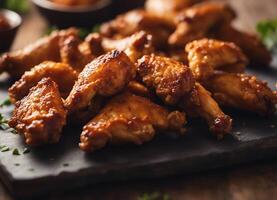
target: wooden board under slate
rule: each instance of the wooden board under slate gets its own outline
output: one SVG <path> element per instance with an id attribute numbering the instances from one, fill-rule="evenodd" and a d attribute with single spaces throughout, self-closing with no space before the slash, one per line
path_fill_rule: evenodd
<path id="1" fill-rule="evenodd" d="M 60 143 L 55 145 L 46 146 L 39 149 L 32 149 L 30 153 L 22 155 L 12 155 L 12 151 L 4 152 L 0 152 L 0 177 L 10 191 L 17 196 L 27 196 L 41 194 L 55 190 L 67 189 L 106 181 L 116 181 L 129 179 L 161 177 L 162 176 L 181 173 L 189 173 L 202 170 L 206 170 L 235 164 L 248 162 L 277 156 L 277 116 L 270 119 L 265 119 L 250 113 L 232 111 L 227 113 L 234 118 L 234 125 L 233 132 L 221 141 L 217 141 L 208 131 L 206 125 L 200 120 L 195 120 L 188 125 L 188 134 L 183 137 L 157 136 L 154 141 L 139 147 L 131 146 L 109 147 L 89 155 L 79 150 L 78 145 L 80 130 L 76 130 L 70 129 L 64 130 L 64 134 Z M 17 147 L 21 152 L 25 146 L 20 137 L 7 131 L 0 131 L 0 145 L 8 145 L 11 149 Z M 272 67 L 271 69 L 251 71 L 249 72 L 255 74 L 260 78 L 268 81 L 271 87 L 274 88 L 277 80 L 277 69 Z M 4 76 L 0 82 L 0 100 L 7 99 L 7 86 Z M 0 110 L 8 116 L 12 110 L 12 107 Z"/>

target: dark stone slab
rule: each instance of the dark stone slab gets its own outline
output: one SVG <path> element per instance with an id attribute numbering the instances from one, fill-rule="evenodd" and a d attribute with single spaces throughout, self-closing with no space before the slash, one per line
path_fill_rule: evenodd
<path id="1" fill-rule="evenodd" d="M 0 152 L 0 177 L 8 188 L 14 195 L 24 197 L 33 195 L 37 195 L 56 190 L 68 189 L 94 183 L 132 179 L 151 178 L 182 173 L 189 173 L 202 170 L 205 170 L 273 157 L 277 155 L 277 116 L 270 119 L 265 119 L 250 113 L 234 111 L 227 111 L 234 119 L 234 127 L 233 132 L 222 141 L 218 141 L 209 133 L 205 124 L 200 120 L 192 121 L 188 126 L 188 132 L 186 136 L 180 137 L 160 135 L 151 142 L 140 147 L 132 146 L 109 147 L 95 153 L 88 155 L 79 150 L 78 145 L 79 137 L 81 130 L 69 128 L 64 131 L 64 136 L 59 144 L 46 146 L 38 149 L 32 149 L 30 153 L 18 156 L 12 155 L 12 151 L 4 152 Z M 7 131 L 0 131 L 0 145 L 6 145 L 12 148 L 24 149 L 25 145 L 20 137 Z M 277 78 L 277 69 L 271 68 L 265 71 L 253 70 L 249 72 L 256 74 L 261 78 L 268 81 L 271 87 L 275 86 Z M 6 91 L 7 87 L 4 80 L 0 84 L 0 99 L 3 100 L 7 97 Z M 12 107 L 0 110 L 8 116 L 12 110 Z"/>

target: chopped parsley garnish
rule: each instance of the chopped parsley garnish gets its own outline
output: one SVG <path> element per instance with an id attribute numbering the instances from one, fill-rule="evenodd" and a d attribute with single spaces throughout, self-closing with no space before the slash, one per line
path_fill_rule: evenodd
<path id="1" fill-rule="evenodd" d="M 27 148 L 24 148 L 22 153 L 25 154 L 29 153 L 30 151 L 30 149 L 26 147 Z"/>
<path id="2" fill-rule="evenodd" d="M 0 112 L 0 130 L 7 130 L 9 127 L 8 122 Z"/>
<path id="3" fill-rule="evenodd" d="M 170 199 L 169 195 L 165 194 L 163 194 L 163 195 L 157 192 L 149 194 L 148 193 L 144 193 L 142 196 L 138 197 L 138 199 L 136 200 L 170 200 Z"/>
<path id="4" fill-rule="evenodd" d="M 12 154 L 15 155 L 21 155 L 18 149 L 16 148 L 14 148 Z"/>
<path id="5" fill-rule="evenodd" d="M 85 37 L 91 33 L 98 32 L 99 32 L 100 26 L 98 23 L 97 25 L 96 25 L 91 28 L 86 28 L 82 27 L 76 28 L 79 30 L 79 34 L 80 38 L 84 39 Z M 45 33 L 46 35 L 50 35 L 53 31 L 59 30 L 58 27 L 54 26 L 49 26 L 46 31 Z"/>
<path id="6" fill-rule="evenodd" d="M 10 99 L 7 99 L 1 103 L 0 106 L 1 107 L 7 106 L 11 105 L 11 103 Z"/>
<path id="7" fill-rule="evenodd" d="M 272 20 L 268 20 L 262 21 L 258 23 L 256 28 L 258 32 L 259 33 L 261 38 L 268 49 L 272 51 L 277 51 L 277 19 L 270 19 Z"/>
<path id="8" fill-rule="evenodd" d="M 2 148 L 0 148 L 1 153 L 2 152 L 6 152 L 10 150 L 10 148 L 6 146 L 2 146 Z"/>

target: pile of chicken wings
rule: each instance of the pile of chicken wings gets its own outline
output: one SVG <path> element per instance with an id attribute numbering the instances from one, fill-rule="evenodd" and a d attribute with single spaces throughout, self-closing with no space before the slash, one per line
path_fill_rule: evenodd
<path id="1" fill-rule="evenodd" d="M 54 32 L 21 50 L 4 54 L 0 58 L 0 72 L 8 72 L 12 78 L 18 80 L 9 88 L 9 97 L 16 107 L 8 124 L 22 135 L 28 145 L 35 146 L 59 142 L 64 126 L 77 125 L 83 127 L 79 145 L 83 151 L 92 152 L 111 144 L 133 144 L 140 145 L 153 139 L 157 133 L 173 132 L 182 135 L 186 130 L 187 118 L 197 117 L 205 119 L 211 133 L 218 138 L 222 138 L 232 130 L 232 118 L 223 112 L 221 107 L 229 107 L 253 112 L 265 117 L 272 116 L 275 112 L 277 100 L 277 93 L 269 88 L 265 82 L 245 73 L 245 67 L 255 67 L 266 68 L 271 60 L 270 54 L 257 37 L 237 30 L 231 24 L 236 15 L 233 9 L 226 4 L 197 0 L 148 0 L 144 9 L 134 10 L 118 16 L 114 19 L 101 25 L 99 33 L 92 33 L 83 40 L 79 37 L 77 29 L 73 28 Z"/>

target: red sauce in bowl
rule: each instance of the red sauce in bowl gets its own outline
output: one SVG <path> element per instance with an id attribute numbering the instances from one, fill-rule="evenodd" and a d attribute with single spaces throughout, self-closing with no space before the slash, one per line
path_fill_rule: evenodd
<path id="1" fill-rule="evenodd" d="M 79 6 L 92 5 L 100 1 L 98 0 L 49 0 L 52 1 L 54 3 L 55 3 L 67 6 Z"/>

